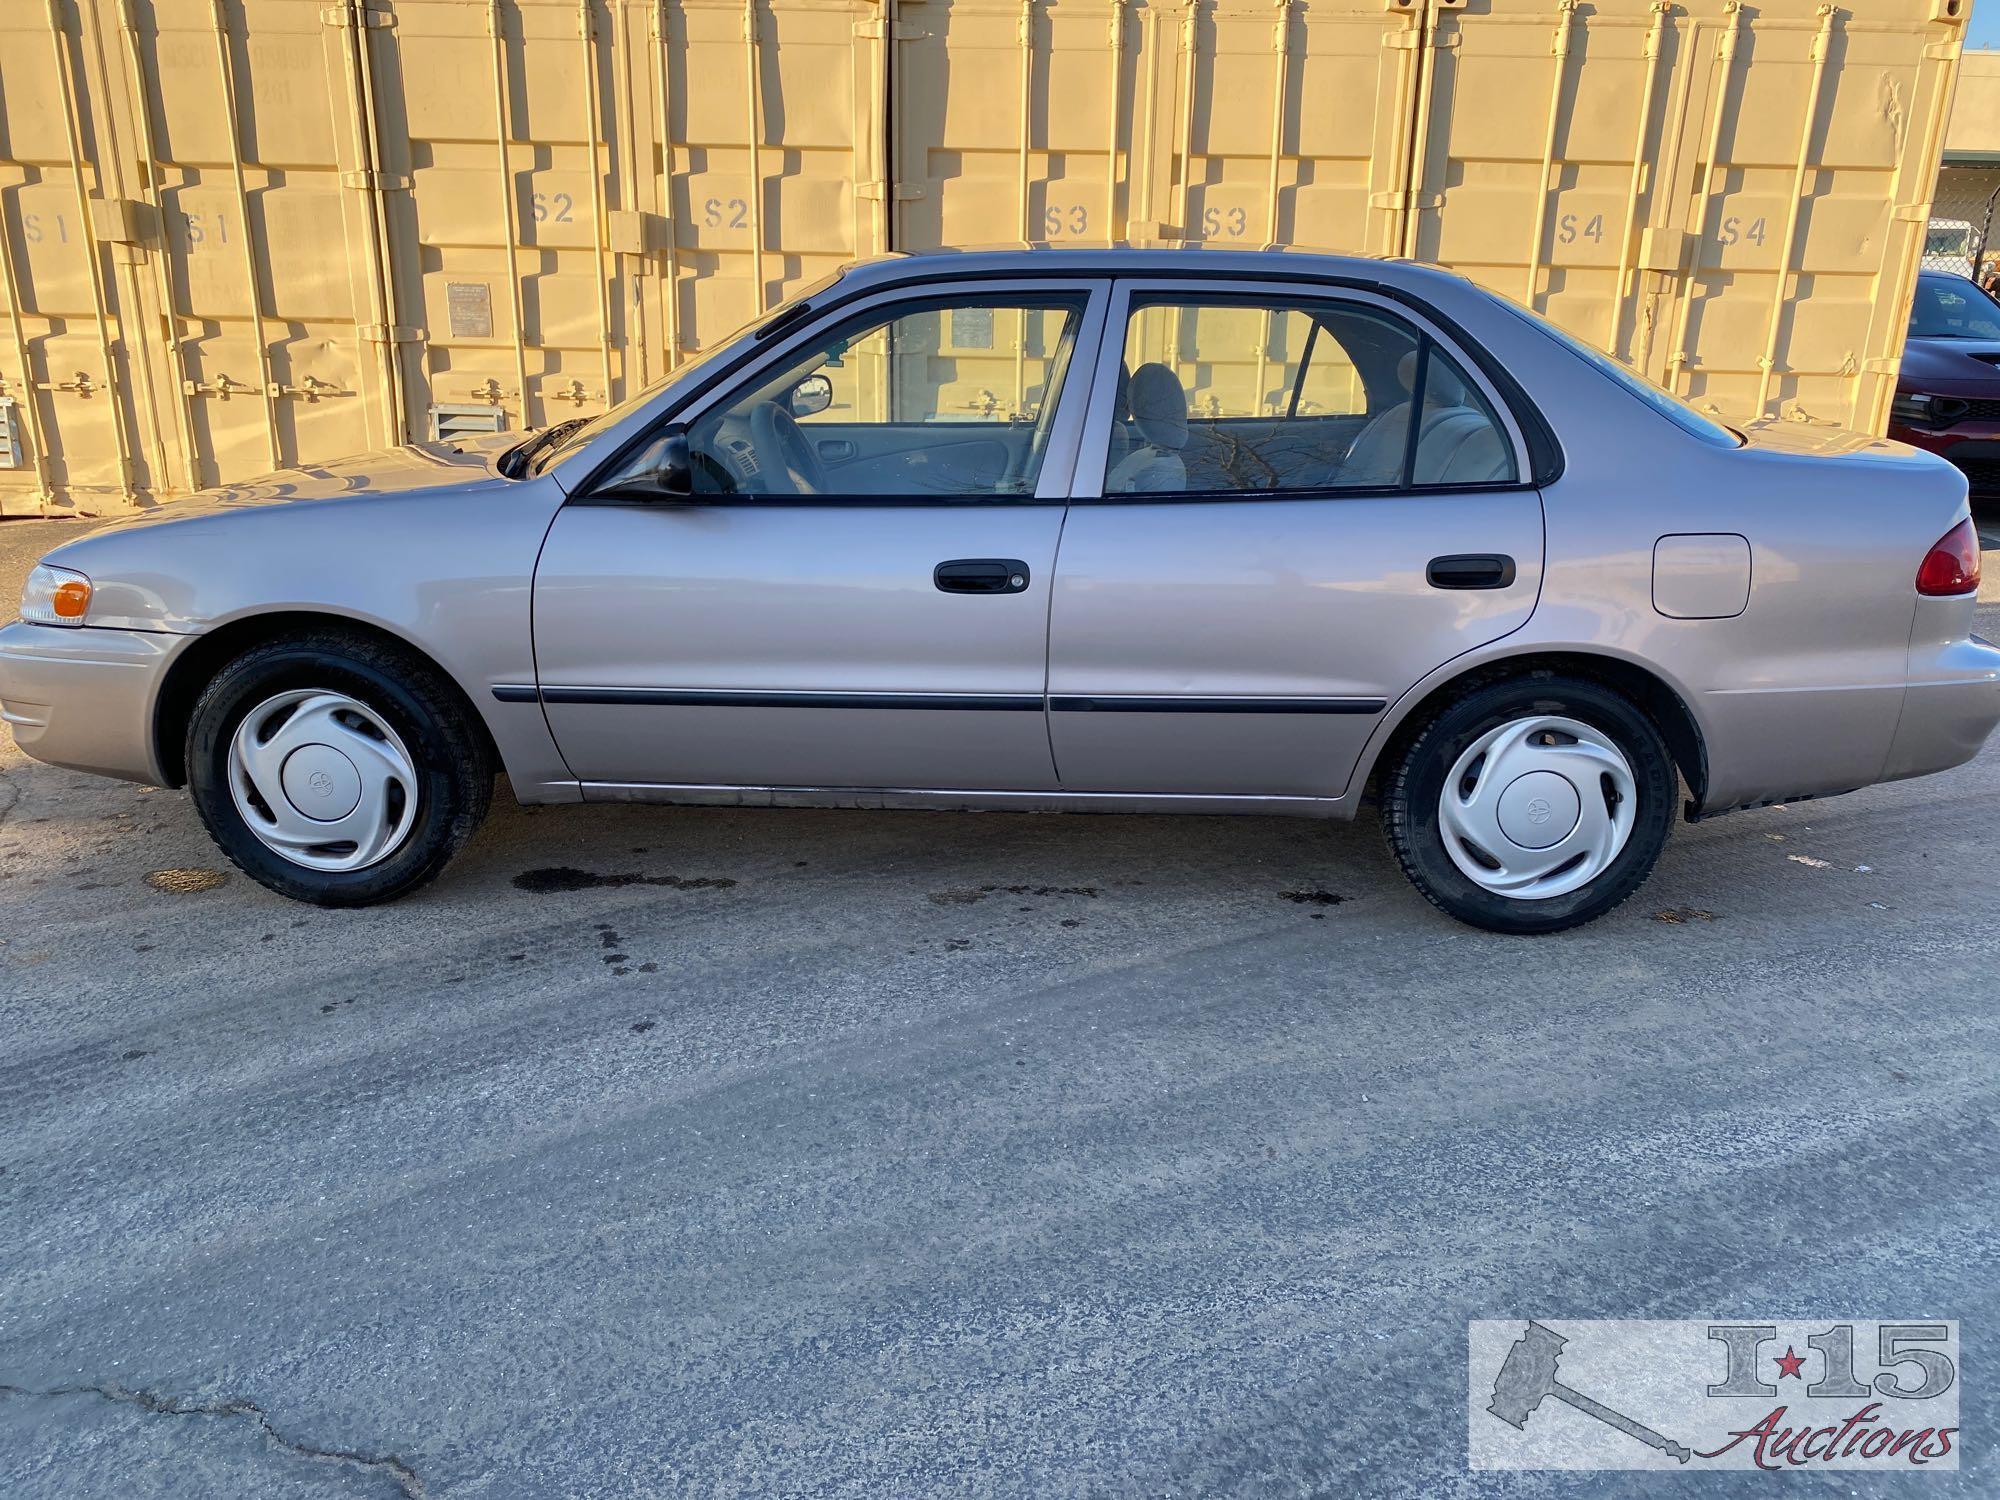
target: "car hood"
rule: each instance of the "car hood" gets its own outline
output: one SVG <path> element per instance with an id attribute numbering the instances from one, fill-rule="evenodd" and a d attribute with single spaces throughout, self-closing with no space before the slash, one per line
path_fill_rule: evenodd
<path id="1" fill-rule="evenodd" d="M 1913 338 L 1907 340 L 1898 381 L 1904 390 L 1961 396 L 2000 395 L 2000 341 L 1967 339 Z"/>
<path id="2" fill-rule="evenodd" d="M 114 531 L 182 521 L 247 508 L 363 497 L 382 499 L 499 479 L 497 460 L 507 449 L 521 441 L 521 435 L 502 433 L 444 443 L 416 444 L 272 473 L 255 479 L 209 489 L 144 512 L 111 521 L 99 531 Z"/>

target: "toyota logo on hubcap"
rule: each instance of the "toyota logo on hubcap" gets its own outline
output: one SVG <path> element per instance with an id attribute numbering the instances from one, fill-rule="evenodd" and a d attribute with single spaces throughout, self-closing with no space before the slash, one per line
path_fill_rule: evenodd
<path id="1" fill-rule="evenodd" d="M 316 794 L 322 797 L 330 796 L 333 791 L 333 779 L 324 771 L 314 771 L 309 779 L 309 785 Z M 1546 810 L 1544 805 L 1544 818 L 1546 815 Z"/>
<path id="2" fill-rule="evenodd" d="M 1530 822 L 1539 825 L 1547 823 L 1552 815 L 1551 805 L 1545 798 L 1534 798 L 1527 803 L 1526 812 Z"/>

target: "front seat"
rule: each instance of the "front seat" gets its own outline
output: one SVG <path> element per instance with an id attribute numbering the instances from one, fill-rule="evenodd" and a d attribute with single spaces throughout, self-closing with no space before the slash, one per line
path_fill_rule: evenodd
<path id="1" fill-rule="evenodd" d="M 1164 363 L 1152 362 L 1142 365 L 1132 374 L 1127 396 L 1139 443 L 1106 474 L 1105 493 L 1184 492 L 1188 478 L 1181 452 L 1188 440 L 1187 397 L 1175 373 Z"/>

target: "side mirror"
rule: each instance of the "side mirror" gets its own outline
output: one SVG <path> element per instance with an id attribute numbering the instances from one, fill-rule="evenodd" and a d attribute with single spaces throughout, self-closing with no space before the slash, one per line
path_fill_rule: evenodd
<path id="1" fill-rule="evenodd" d="M 806 377 L 791 389 L 788 400 L 789 413 L 795 418 L 810 416 L 830 408 L 833 398 L 833 389 L 830 379 L 822 374 L 815 373 Z"/>
<path id="2" fill-rule="evenodd" d="M 691 454 L 686 431 L 675 427 L 657 438 L 629 472 L 598 493 L 607 498 L 638 502 L 681 503 L 692 497 L 694 486 Z"/>

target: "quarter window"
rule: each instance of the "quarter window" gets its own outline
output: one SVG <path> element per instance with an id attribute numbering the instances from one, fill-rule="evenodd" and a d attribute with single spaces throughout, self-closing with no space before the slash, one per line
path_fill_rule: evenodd
<path id="1" fill-rule="evenodd" d="M 1402 319 L 1354 303 L 1136 300 L 1129 317 L 1106 464 L 1106 495 L 1313 491 L 1415 486 L 1454 487 L 1513 482 L 1518 477 L 1511 443 L 1483 395 L 1446 351 Z"/>

